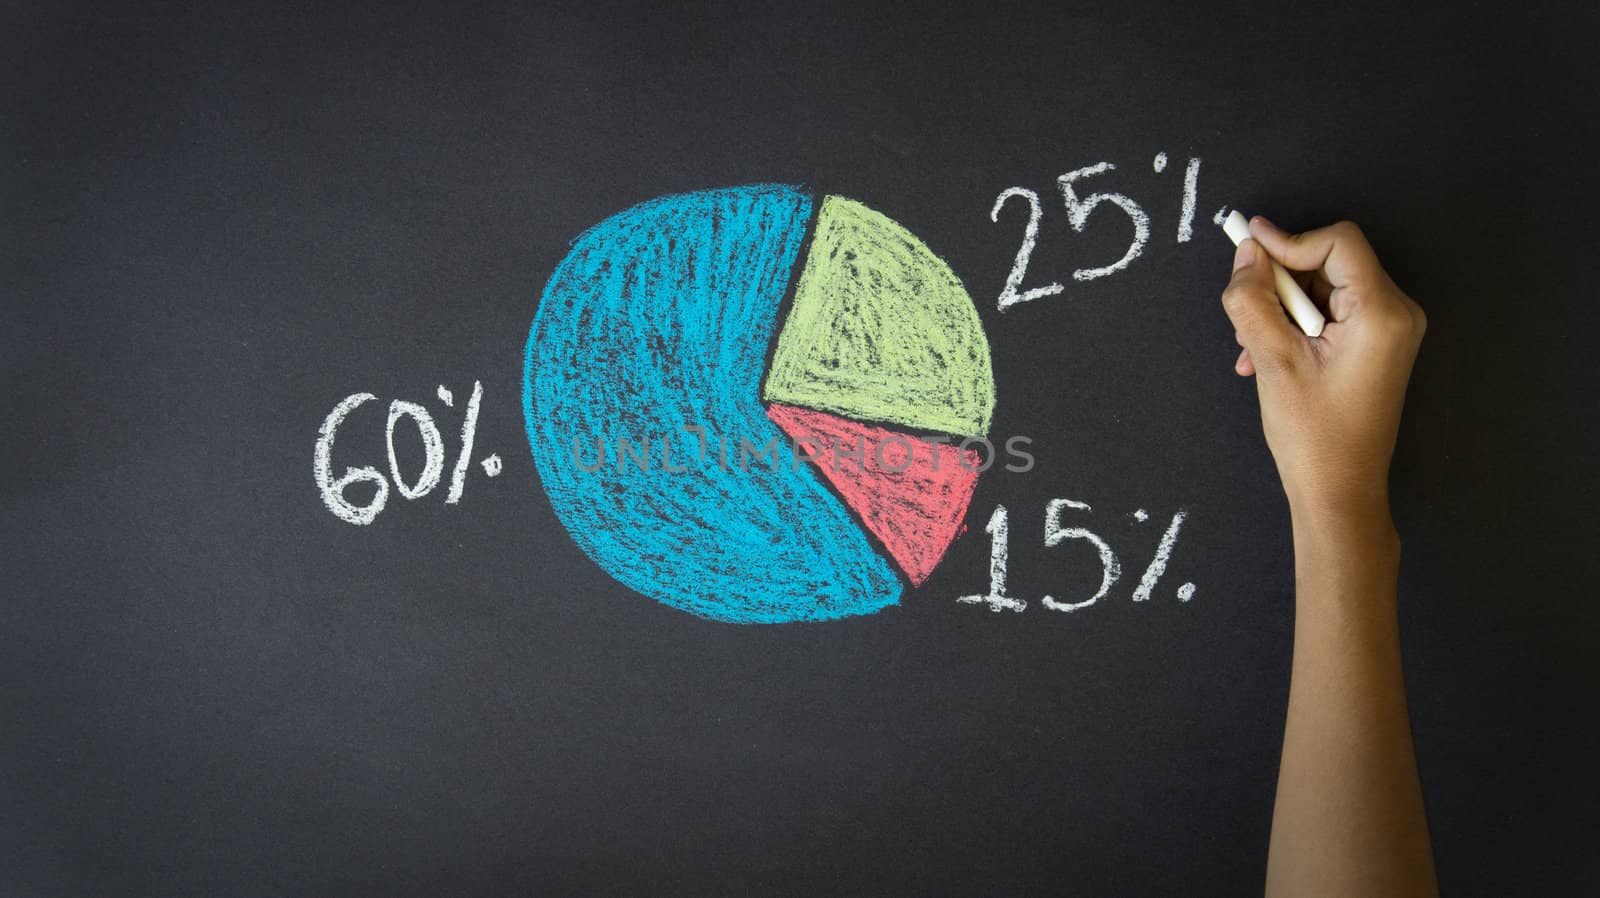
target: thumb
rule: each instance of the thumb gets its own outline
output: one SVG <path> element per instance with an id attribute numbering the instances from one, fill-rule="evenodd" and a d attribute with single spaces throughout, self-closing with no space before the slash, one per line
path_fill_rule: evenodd
<path id="1" fill-rule="evenodd" d="M 1256 370 L 1268 372 L 1286 367 L 1295 359 L 1302 343 L 1299 333 L 1284 312 L 1274 290 L 1271 263 L 1262 248 L 1252 239 L 1241 242 L 1235 255 L 1233 276 L 1222 295 L 1222 304 Z"/>

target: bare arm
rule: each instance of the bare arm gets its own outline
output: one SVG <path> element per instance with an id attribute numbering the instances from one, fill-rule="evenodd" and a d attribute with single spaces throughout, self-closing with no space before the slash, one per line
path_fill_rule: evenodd
<path id="1" fill-rule="evenodd" d="M 1235 366 L 1239 375 L 1255 375 L 1264 429 L 1289 501 L 1294 533 L 1296 605 L 1291 686 L 1267 867 L 1266 892 L 1269 896 L 1433 896 L 1437 888 L 1405 701 L 1396 606 L 1400 543 L 1388 508 L 1387 475 L 1407 380 L 1426 322 L 1421 309 L 1391 282 L 1358 229 L 1346 223 L 1290 237 L 1258 218 L 1235 258 L 1235 274 L 1222 300 L 1244 348 Z M 1300 277 L 1331 318 L 1320 339 L 1307 338 L 1284 316 L 1272 291 L 1271 272 L 1263 248 Z"/>

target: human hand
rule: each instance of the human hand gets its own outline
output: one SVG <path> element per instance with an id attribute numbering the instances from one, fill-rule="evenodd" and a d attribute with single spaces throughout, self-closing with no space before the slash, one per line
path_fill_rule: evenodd
<path id="1" fill-rule="evenodd" d="M 1422 309 L 1393 283 L 1357 226 L 1347 222 L 1291 236 L 1257 215 L 1249 224 L 1252 240 L 1243 241 L 1236 251 L 1233 276 L 1221 298 L 1242 349 L 1234 368 L 1241 376 L 1255 376 L 1264 432 L 1293 512 L 1299 515 L 1388 515 L 1387 478 L 1407 383 L 1427 321 Z M 1330 319 L 1319 338 L 1306 337 L 1285 314 L 1274 292 L 1269 253 L 1299 280 Z"/>

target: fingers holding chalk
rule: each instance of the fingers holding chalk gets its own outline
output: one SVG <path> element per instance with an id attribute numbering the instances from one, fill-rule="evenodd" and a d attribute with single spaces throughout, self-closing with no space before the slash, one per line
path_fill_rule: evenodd
<path id="1" fill-rule="evenodd" d="M 1262 370 L 1274 371 L 1289 366 L 1303 349 L 1304 340 L 1285 316 L 1275 295 L 1269 257 L 1255 241 L 1246 239 L 1236 252 L 1233 277 L 1222 295 L 1222 304 L 1236 331 L 1236 337 L 1249 354 L 1236 362 L 1235 369 L 1242 375 Z"/>
<path id="2" fill-rule="evenodd" d="M 1326 322 L 1325 317 L 1290 273 L 1274 259 L 1270 259 L 1272 287 L 1282 305 L 1300 328 L 1307 336 L 1316 337 L 1320 335 Z M 1251 225 L 1239 211 L 1233 209 L 1223 221 L 1222 228 L 1229 238 L 1239 247 L 1241 256 L 1245 251 L 1243 245 L 1246 240 L 1255 240 Z M 1272 245 L 1259 240 L 1267 253 L 1274 255 Z M 1287 239 L 1281 232 L 1276 232 L 1275 236 Z M 1315 270 L 1318 266 L 1308 266 L 1306 270 Z M 1263 219 L 1259 219 L 1264 225 L 1271 226 Z M 1236 256 L 1236 272 L 1240 263 Z M 1301 267 L 1291 259 L 1290 264 Z"/>

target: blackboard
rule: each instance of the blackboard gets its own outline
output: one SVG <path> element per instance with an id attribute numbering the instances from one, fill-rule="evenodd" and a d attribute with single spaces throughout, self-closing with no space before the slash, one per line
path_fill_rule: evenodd
<path id="1" fill-rule="evenodd" d="M 1354 218 L 1431 318 L 1395 459 L 1393 500 L 1405 545 L 1401 608 L 1412 719 L 1441 879 L 1449 895 L 1593 893 L 1592 779 L 1596 557 L 1593 393 L 1596 87 L 1594 8 L 1507 4 L 1219 7 L 1136 3 L 1008 7 L 546 4 L 9 6 L 3 16 L 3 505 L 0 891 L 7 895 L 1020 894 L 1245 895 L 1260 888 L 1289 671 L 1291 558 L 1287 512 L 1217 298 L 1231 252 L 1211 218 L 1222 207 L 1265 213 L 1295 229 Z M 534 465 L 522 403 L 524 350 L 546 286 L 582 233 L 650 200 L 755 183 L 853 199 L 915 234 L 965 285 L 993 359 L 993 432 L 1031 437 L 1032 471 L 980 475 L 959 536 L 923 583 L 870 613 L 793 623 L 729 623 L 650 598 L 608 574 L 564 527 Z M 372 394 L 340 424 L 331 471 L 370 465 L 388 480 L 384 412 L 396 399 L 426 408 L 442 434 L 440 485 L 357 526 L 330 514 L 312 471 L 319 430 L 341 400 Z M 1104 202 L 1074 231 L 1058 178 L 1106 163 L 1079 187 L 1125 197 L 1149 219 L 1139 258 L 1103 277 L 1072 277 L 1122 256 L 1136 218 Z M 1040 601 L 1092 596 L 1104 570 L 1089 540 L 1043 545 L 1046 508 L 1059 498 L 1060 524 L 1101 535 L 1125 571 L 1093 606 L 1058 614 Z M 1029 602 L 1020 613 L 956 601 L 988 589 L 993 511 L 1009 511 L 1008 593 Z M 1037 241 L 1021 286 L 1064 289 L 998 310 L 1029 217 L 1018 186 L 1040 197 Z M 426 460 L 414 418 L 398 425 L 396 464 L 413 483 Z M 1132 597 L 1177 513 L 1183 523 L 1148 600 Z M 457 502 L 447 503 L 474 384 L 482 393 Z M 1192 231 L 1179 240 L 1192 164 Z"/>

